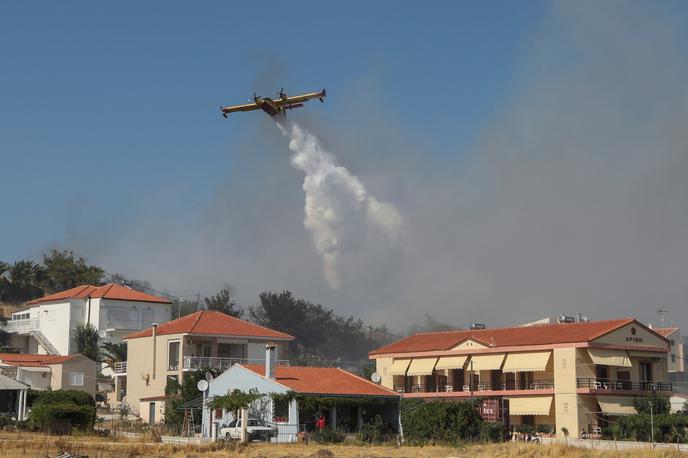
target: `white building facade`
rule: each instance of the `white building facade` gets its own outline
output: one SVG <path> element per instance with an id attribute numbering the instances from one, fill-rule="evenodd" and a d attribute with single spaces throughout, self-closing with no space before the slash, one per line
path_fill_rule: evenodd
<path id="1" fill-rule="evenodd" d="M 90 323 L 99 331 L 99 336 L 103 341 L 120 342 L 126 334 L 149 327 L 154 323 L 164 323 L 171 319 L 171 300 L 140 292 L 115 284 L 110 284 L 98 287 L 85 285 L 51 295 L 29 302 L 26 307 L 13 313 L 11 318 L 4 326 L 4 330 L 12 335 L 11 345 L 18 349 L 23 353 L 31 353 L 57 355 L 67 355 L 75 353 L 74 332 L 77 326 Z"/>

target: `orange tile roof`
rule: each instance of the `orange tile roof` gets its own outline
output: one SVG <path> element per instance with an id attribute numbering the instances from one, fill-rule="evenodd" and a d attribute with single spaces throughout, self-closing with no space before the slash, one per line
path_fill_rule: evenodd
<path id="1" fill-rule="evenodd" d="M 623 326 L 635 322 L 638 326 L 646 327 L 632 318 L 562 324 L 548 324 L 518 327 L 440 332 L 417 334 L 372 351 L 370 355 L 411 352 L 436 351 L 448 350 L 469 339 L 497 347 L 542 345 L 581 342 L 588 342 Z"/>
<path id="2" fill-rule="evenodd" d="M 21 366 L 21 365 L 32 366 L 39 366 L 46 365 L 61 364 L 74 358 L 81 355 L 76 354 L 61 356 L 52 355 L 34 354 L 1 353 L 0 354 L 0 361 L 5 364 Z"/>
<path id="3" fill-rule="evenodd" d="M 276 366 L 275 371 L 275 381 L 299 393 L 340 396 L 372 396 L 399 397 L 397 393 L 339 368 L 300 366 Z M 264 377 L 265 369 L 264 365 L 256 365 L 240 364 L 244 367 Z"/>
<path id="4" fill-rule="evenodd" d="M 60 301 L 68 299 L 102 298 L 107 299 L 169 304 L 173 303 L 168 299 L 137 291 L 121 285 L 111 283 L 106 285 L 101 286 L 83 285 L 36 299 L 27 303 L 29 305 L 37 304 L 54 301 Z"/>
<path id="5" fill-rule="evenodd" d="M 277 339 L 294 340 L 293 336 L 230 316 L 217 311 L 208 311 L 204 310 L 158 325 L 156 333 L 160 335 L 177 334 L 194 334 L 251 337 L 272 338 Z M 129 339 L 152 336 L 153 327 L 129 334 L 124 339 Z"/>
<path id="6" fill-rule="evenodd" d="M 652 330 L 658 333 L 664 337 L 666 337 L 670 334 L 678 330 L 680 328 L 674 327 L 670 327 L 666 328 L 652 328 Z"/>

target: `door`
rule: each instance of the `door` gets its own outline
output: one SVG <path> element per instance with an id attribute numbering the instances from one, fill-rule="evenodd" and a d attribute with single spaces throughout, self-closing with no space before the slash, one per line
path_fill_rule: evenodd
<path id="1" fill-rule="evenodd" d="M 155 412 L 156 414 L 155 402 L 150 402 L 149 405 L 149 425 L 154 425 L 155 423 Z"/>

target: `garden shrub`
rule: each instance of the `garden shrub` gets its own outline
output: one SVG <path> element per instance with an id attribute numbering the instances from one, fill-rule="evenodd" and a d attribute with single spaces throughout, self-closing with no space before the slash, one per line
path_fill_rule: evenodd
<path id="1" fill-rule="evenodd" d="M 427 402 L 416 399 L 403 399 L 401 405 L 401 420 L 405 439 L 411 443 L 450 443 L 478 441 L 482 439 L 482 424 L 486 422 L 478 414 L 476 402 Z"/>
<path id="2" fill-rule="evenodd" d="M 393 428 L 389 424 L 385 423 L 380 415 L 375 415 L 370 422 L 363 424 L 357 436 L 360 441 L 373 444 L 378 444 L 390 441 L 395 435 Z"/>
<path id="3" fill-rule="evenodd" d="M 56 433 L 63 433 L 68 432 L 73 428 L 85 431 L 92 430 L 95 422 L 96 414 L 95 401 L 90 394 L 75 390 L 58 390 L 54 391 L 44 391 L 39 393 L 34 400 L 28 423 L 33 427 L 46 431 Z"/>
<path id="4" fill-rule="evenodd" d="M 325 428 L 320 430 L 317 429 L 309 434 L 309 440 L 318 443 L 340 443 L 344 441 L 346 437 L 346 433 L 339 429 L 335 428 Z"/>

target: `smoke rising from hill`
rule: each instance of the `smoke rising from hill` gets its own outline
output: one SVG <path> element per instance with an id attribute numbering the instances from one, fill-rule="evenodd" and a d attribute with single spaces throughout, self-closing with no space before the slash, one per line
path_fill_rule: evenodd
<path id="1" fill-rule="evenodd" d="M 289 139 L 289 149 L 294 153 L 290 160 L 291 165 L 305 174 L 303 189 L 305 193 L 305 214 L 304 225 L 312 235 L 314 245 L 323 260 L 324 277 L 331 288 L 336 289 L 342 287 L 341 260 L 342 256 L 359 257 L 361 253 L 369 253 L 373 248 L 381 257 L 386 250 L 395 251 L 401 236 L 402 217 L 392 204 L 379 201 L 369 194 L 362 183 L 344 167 L 337 165 L 334 156 L 322 148 L 318 139 L 295 123 L 278 123 L 281 132 Z"/>

